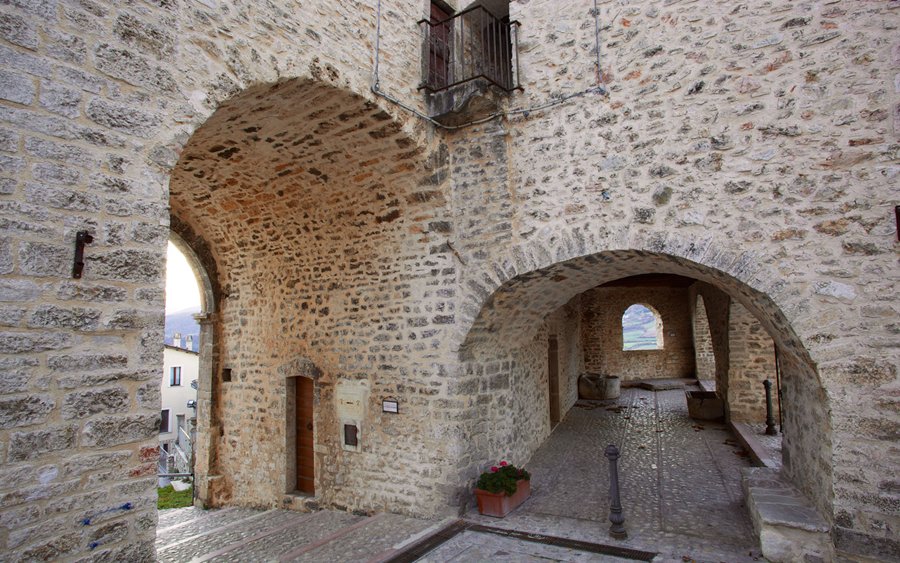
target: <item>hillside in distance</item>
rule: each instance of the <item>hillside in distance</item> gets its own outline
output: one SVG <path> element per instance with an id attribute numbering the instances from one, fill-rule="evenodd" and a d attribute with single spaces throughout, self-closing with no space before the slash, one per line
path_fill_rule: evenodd
<path id="1" fill-rule="evenodd" d="M 165 344 L 173 345 L 173 338 L 175 333 L 179 333 L 182 337 L 182 341 L 179 347 L 185 347 L 185 338 L 189 335 L 193 337 L 193 351 L 198 351 L 199 339 L 199 325 L 192 316 L 200 312 L 200 308 L 191 308 L 165 315 L 165 328 L 164 332 Z"/>

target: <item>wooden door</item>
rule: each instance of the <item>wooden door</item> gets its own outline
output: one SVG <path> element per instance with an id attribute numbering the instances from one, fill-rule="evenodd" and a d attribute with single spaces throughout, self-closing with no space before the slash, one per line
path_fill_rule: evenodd
<path id="1" fill-rule="evenodd" d="M 550 336 L 548 344 L 548 369 L 549 391 L 549 415 L 551 428 L 558 423 L 560 419 L 559 398 L 559 372 L 558 349 L 558 339 L 554 336 Z"/>
<path id="2" fill-rule="evenodd" d="M 296 392 L 295 404 L 296 414 L 296 472 L 297 476 L 296 489 L 301 493 L 313 495 L 315 491 L 314 486 L 315 470 L 314 465 L 314 419 L 313 396 L 313 380 L 305 377 L 296 377 Z"/>
<path id="3" fill-rule="evenodd" d="M 438 89 L 448 86 L 450 81 L 449 66 L 453 20 L 449 20 L 450 14 L 439 5 L 431 3 L 430 20 L 432 24 L 430 35 L 429 58 L 429 69 L 428 86 Z"/>

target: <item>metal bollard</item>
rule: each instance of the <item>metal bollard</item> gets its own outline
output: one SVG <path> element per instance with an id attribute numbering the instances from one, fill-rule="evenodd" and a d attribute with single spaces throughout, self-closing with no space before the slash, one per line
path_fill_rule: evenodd
<path id="1" fill-rule="evenodd" d="M 624 519 L 620 498 L 617 462 L 620 456 L 618 448 L 614 445 L 610 444 L 605 449 L 604 455 L 609 459 L 610 487 L 610 514 L 609 519 L 612 524 L 610 528 L 610 536 L 616 539 L 623 539 L 627 538 L 627 533 L 624 526 Z"/>
<path id="2" fill-rule="evenodd" d="M 775 422 L 773 412 L 772 396 L 771 392 L 772 388 L 772 382 L 767 378 L 763 383 L 765 389 L 766 405 L 766 427 L 765 434 L 773 436 L 779 434 L 778 433 L 775 427 Z"/>

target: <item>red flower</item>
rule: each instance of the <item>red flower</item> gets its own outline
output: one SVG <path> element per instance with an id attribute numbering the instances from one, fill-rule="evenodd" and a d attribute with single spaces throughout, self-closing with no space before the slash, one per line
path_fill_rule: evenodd
<path id="1" fill-rule="evenodd" d="M 509 464 L 505 461 L 501 461 L 500 464 L 501 467 L 504 467 L 508 465 Z"/>
<path id="2" fill-rule="evenodd" d="M 491 471 L 495 473 L 499 471 L 498 467 L 494 466 L 492 466 L 491 469 Z"/>

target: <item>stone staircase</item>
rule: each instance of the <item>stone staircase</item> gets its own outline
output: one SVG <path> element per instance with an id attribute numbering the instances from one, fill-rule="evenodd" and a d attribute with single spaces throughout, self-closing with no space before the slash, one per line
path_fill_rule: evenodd
<path id="1" fill-rule="evenodd" d="M 829 525 L 800 492 L 783 478 L 777 469 L 765 467 L 753 467 L 742 469 L 742 486 L 754 529 L 759 538 L 761 551 L 765 558 L 774 563 L 804 561 L 832 561 L 834 557 Z"/>
<path id="2" fill-rule="evenodd" d="M 315 561 L 355 561 L 376 562 L 389 560 L 407 543 L 414 540 L 434 526 L 435 522 L 385 513 L 368 516 L 325 510 L 307 513 L 282 510 L 259 510 L 232 508 L 206 511 L 191 507 L 160 512 L 157 530 L 157 560 L 163 562 L 192 562 Z"/>

